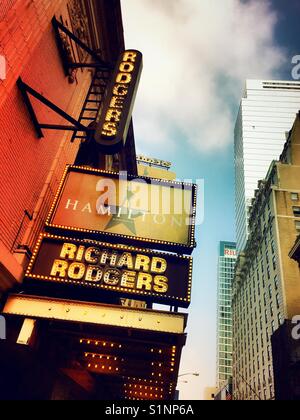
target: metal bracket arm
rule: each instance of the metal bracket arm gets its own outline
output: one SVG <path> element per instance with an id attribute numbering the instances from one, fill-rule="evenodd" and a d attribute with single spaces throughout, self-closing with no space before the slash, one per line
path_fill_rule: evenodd
<path id="1" fill-rule="evenodd" d="M 64 66 L 66 70 L 77 68 L 98 68 L 104 71 L 108 71 L 112 68 L 109 64 L 104 62 L 98 55 L 98 54 L 89 47 L 75 35 L 59 21 L 53 16 L 52 22 L 56 35 L 60 52 L 62 56 Z M 96 62 L 93 63 L 75 63 L 69 62 L 66 57 L 63 46 L 62 45 L 62 41 L 60 35 L 60 30 L 73 41 L 81 48 L 89 54 L 91 58 Z"/>
<path id="2" fill-rule="evenodd" d="M 64 130 L 90 132 L 92 129 L 83 125 L 60 108 L 49 100 L 47 99 L 24 82 L 20 77 L 17 82 L 17 85 L 21 93 L 35 128 L 38 137 L 43 139 L 44 135 L 42 129 Z M 69 125 L 49 124 L 44 124 L 39 122 L 34 108 L 30 99 L 30 95 L 34 97 L 42 103 L 47 107 L 56 113 L 67 121 L 73 125 Z"/>

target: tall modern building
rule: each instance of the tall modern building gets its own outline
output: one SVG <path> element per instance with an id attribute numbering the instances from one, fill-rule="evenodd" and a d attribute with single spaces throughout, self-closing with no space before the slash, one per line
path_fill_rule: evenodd
<path id="1" fill-rule="evenodd" d="M 258 181 L 264 178 L 271 162 L 279 158 L 286 140 L 286 133 L 290 131 L 296 116 L 300 108 L 300 82 L 286 81 L 248 80 L 241 103 L 235 130 L 235 157 L 236 207 L 237 250 L 242 251 L 245 247 L 248 235 L 248 227 L 249 209 Z"/>
<path id="2" fill-rule="evenodd" d="M 232 285 L 236 260 L 236 244 L 231 242 L 221 242 L 220 247 L 218 267 L 218 300 L 217 305 L 218 309 L 217 318 L 218 322 L 217 331 L 217 387 L 219 391 L 232 376 Z"/>
<path id="3" fill-rule="evenodd" d="M 284 360 L 286 348 L 280 345 L 282 334 L 274 340 L 278 345 L 272 345 L 272 340 L 284 323 L 300 313 L 300 276 L 298 262 L 290 258 L 291 254 L 297 261 L 297 245 L 296 240 L 300 233 L 300 114 L 298 114 L 296 121 L 286 143 L 279 161 L 274 161 L 271 165 L 266 178 L 260 182 L 250 213 L 249 224 L 249 236 L 244 253 L 240 253 L 236 266 L 236 271 L 233 284 L 233 370 L 234 400 L 271 400 L 276 398 L 280 392 L 280 384 L 276 383 L 276 373 L 280 368 L 280 363 Z M 287 376 L 287 370 L 283 375 Z"/>

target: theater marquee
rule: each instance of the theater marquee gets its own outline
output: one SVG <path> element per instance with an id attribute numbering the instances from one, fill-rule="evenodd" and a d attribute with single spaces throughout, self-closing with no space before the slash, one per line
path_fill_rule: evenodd
<path id="1" fill-rule="evenodd" d="M 125 241 L 136 246 L 145 246 L 157 249 L 182 253 L 191 254 L 195 246 L 195 227 L 196 185 L 172 181 L 160 180 L 142 177 L 123 176 L 116 173 L 73 166 L 69 166 L 66 170 L 62 182 L 48 218 L 46 224 L 55 233 L 62 233 L 67 236 L 71 230 L 80 236 L 87 235 L 106 241 L 117 243 Z"/>
<path id="2" fill-rule="evenodd" d="M 192 265 L 192 258 L 179 256 L 119 245 L 115 245 L 87 240 L 72 239 L 46 234 L 41 234 L 26 274 L 27 279 L 46 282 L 65 284 L 115 293 L 124 297 L 134 295 L 153 302 L 174 305 L 181 307 L 188 307 L 191 299 Z"/>
<path id="3" fill-rule="evenodd" d="M 118 62 L 111 81 L 108 87 L 101 113 L 97 126 L 95 134 L 95 139 L 101 151 L 106 154 L 114 154 L 120 151 L 121 147 L 125 144 L 131 119 L 135 99 L 137 92 L 143 65 L 142 55 L 139 51 L 133 50 L 129 50 L 122 53 Z"/>

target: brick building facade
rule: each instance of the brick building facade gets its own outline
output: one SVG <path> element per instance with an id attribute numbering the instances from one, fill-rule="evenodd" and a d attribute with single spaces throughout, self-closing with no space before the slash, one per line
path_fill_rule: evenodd
<path id="1" fill-rule="evenodd" d="M 28 261 L 28 256 L 42 227 L 51 202 L 66 164 L 74 163 L 79 147 L 80 141 L 71 142 L 72 132 L 47 130 L 43 139 L 38 138 L 33 124 L 17 85 L 18 77 L 77 120 L 91 82 L 92 69 L 77 69 L 68 75 L 65 74 L 52 22 L 53 15 L 91 48 L 99 53 L 103 61 L 113 64 L 124 47 L 120 2 L 115 0 L 108 2 L 102 1 L 59 0 L 55 1 L 45 0 L 3 0 L 0 6 L 0 55 L 5 57 L 7 68 L 6 80 L 0 80 L 0 159 L 0 293 L 22 280 L 24 267 Z M 32 100 L 39 121 L 49 124 L 63 124 L 62 118 L 37 100 Z M 123 162 L 123 169 L 129 168 L 130 172 L 135 172 L 135 156 L 132 128 L 129 135 L 130 140 L 123 156 L 116 158 L 117 162 Z M 86 61 L 90 59 L 76 44 L 65 40 L 64 46 L 68 49 L 72 61 Z M 105 164 L 112 165 L 113 161 Z"/>
<path id="2" fill-rule="evenodd" d="M 239 255 L 233 286 L 233 358 L 234 400 L 270 400 L 278 398 L 278 386 L 276 382 L 280 368 L 287 362 L 286 357 L 283 364 L 280 351 L 285 349 L 282 343 L 287 335 L 287 325 L 286 320 L 290 321 L 299 314 L 300 309 L 299 268 L 297 262 L 292 260 L 289 255 L 292 248 L 300 231 L 300 124 L 300 115 L 298 114 L 279 161 L 274 161 L 271 165 L 265 180 L 261 181 L 252 204 L 249 227 L 250 235 L 245 252 Z M 286 340 L 286 349 L 291 345 Z M 276 345 L 272 347 L 272 336 Z"/>
<path id="3" fill-rule="evenodd" d="M 135 177 L 138 173 L 132 120 L 126 119 L 126 128 L 122 129 L 122 147 L 119 153 L 105 156 L 96 143 L 97 139 L 93 131 L 102 113 L 103 100 L 109 95 L 109 84 L 121 52 L 125 50 L 120 0 L 4 0 L 0 6 L 0 56 L 5 57 L 7 65 L 7 76 L 0 84 L 0 315 L 6 324 L 6 338 L 0 341 L 0 399 L 19 400 L 89 400 L 136 399 L 165 400 L 175 398 L 182 349 L 186 342 L 187 314 L 178 312 L 178 306 L 170 307 L 170 311 L 158 311 L 151 308 L 158 296 L 146 299 L 147 292 L 123 296 L 123 290 L 112 285 L 97 294 L 94 286 L 100 286 L 93 278 L 87 289 L 81 287 L 83 282 L 56 285 L 45 282 L 30 282 L 28 273 L 37 254 L 39 234 L 43 231 L 53 239 L 54 230 L 45 222 L 66 165 L 74 163 L 85 168 L 79 170 L 93 172 L 92 168 L 127 172 Z M 68 240 L 86 242 L 89 234 L 68 230 Z M 113 249 L 123 250 L 129 237 L 122 235 Z M 191 283 L 191 267 L 185 264 L 186 284 Z M 100 247 L 99 238 L 91 234 L 90 241 Z M 111 247 L 112 236 L 107 236 L 103 247 Z M 60 228 L 55 239 L 65 241 Z M 47 251 L 45 257 L 46 264 L 52 259 Z M 109 267 L 111 277 L 119 272 Z M 140 301 L 131 300 L 131 296 L 144 299 Z M 142 67 L 142 53 L 140 57 L 140 71 Z M 130 103 L 128 114 L 132 115 Z M 179 304 L 185 306 L 181 297 Z"/>

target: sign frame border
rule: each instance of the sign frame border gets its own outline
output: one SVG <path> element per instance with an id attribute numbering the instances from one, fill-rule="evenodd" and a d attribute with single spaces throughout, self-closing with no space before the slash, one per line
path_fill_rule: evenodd
<path id="1" fill-rule="evenodd" d="M 112 244 L 91 239 L 84 240 L 79 238 L 73 238 L 55 235 L 44 232 L 40 234 L 25 274 L 25 280 L 40 280 L 53 284 L 74 285 L 82 287 L 86 289 L 115 293 L 125 293 L 123 297 L 127 297 L 130 299 L 138 299 L 143 298 L 154 303 L 166 305 L 173 305 L 184 308 L 188 308 L 191 303 L 192 282 L 193 274 L 193 258 L 189 256 L 170 254 L 162 252 L 125 245 L 117 244 Z M 67 241 L 71 243 L 79 243 L 81 244 L 86 241 L 86 244 L 92 244 L 95 246 L 108 247 L 108 248 L 126 252 L 133 252 L 144 253 L 148 255 L 164 257 L 171 257 L 180 260 L 184 260 L 188 261 L 188 280 L 186 296 L 184 298 L 173 296 L 168 296 L 160 294 L 156 292 L 139 291 L 131 289 L 108 285 L 102 286 L 96 283 L 91 283 L 84 281 L 80 281 L 49 276 L 39 275 L 33 273 L 32 270 L 37 258 L 44 239 L 50 239 L 64 242 Z"/>
<path id="2" fill-rule="evenodd" d="M 118 178 L 120 173 L 106 170 L 101 170 L 83 166 L 67 165 L 64 172 L 56 194 L 45 222 L 46 229 L 54 230 L 60 232 L 69 232 L 92 235 L 99 237 L 105 241 L 110 240 L 114 243 L 121 243 L 118 241 L 128 241 L 129 244 L 134 246 L 151 247 L 156 246 L 158 250 L 181 253 L 185 253 L 190 256 L 197 245 L 195 238 L 196 207 L 197 205 L 197 194 L 198 186 L 195 184 L 181 182 L 177 181 L 163 180 L 136 175 L 127 174 L 127 180 L 141 179 L 148 181 L 164 184 L 167 186 L 186 186 L 190 188 L 192 192 L 192 198 L 191 217 L 193 221 L 192 225 L 189 227 L 188 244 L 179 243 L 146 238 L 101 231 L 87 229 L 60 225 L 56 225 L 52 221 L 59 203 L 61 195 L 64 189 L 66 179 L 69 172 L 71 171 L 88 173 L 94 175 L 98 174 L 108 177 Z"/>

